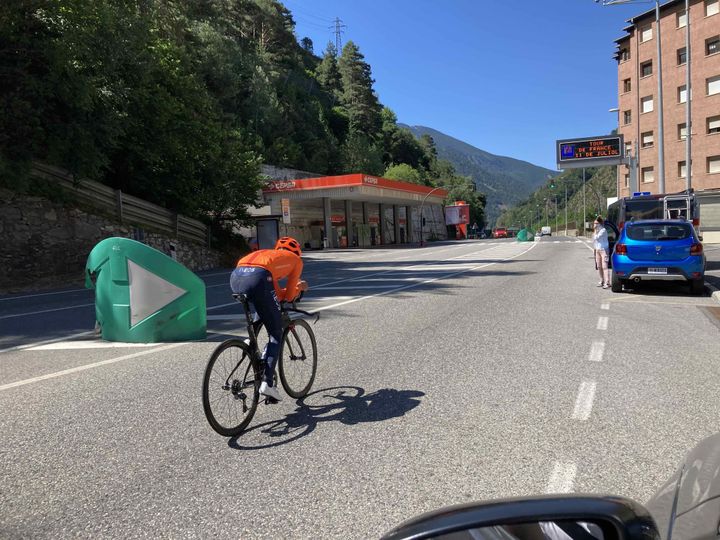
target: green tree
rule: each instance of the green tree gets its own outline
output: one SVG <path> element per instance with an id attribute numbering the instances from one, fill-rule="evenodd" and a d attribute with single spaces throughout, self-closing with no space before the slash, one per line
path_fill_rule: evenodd
<path id="1" fill-rule="evenodd" d="M 420 184 L 424 183 L 422 175 L 410 165 L 405 163 L 388 166 L 382 176 L 389 179 L 405 181 Z"/>
<path id="2" fill-rule="evenodd" d="M 342 147 L 343 163 L 343 172 L 348 173 L 364 173 L 376 175 L 381 175 L 384 170 L 382 159 L 381 150 L 367 137 L 360 133 L 351 133 L 345 142 Z"/>
<path id="3" fill-rule="evenodd" d="M 381 109 L 378 99 L 372 88 L 374 81 L 371 75 L 371 68 L 365 61 L 359 49 L 352 41 L 347 41 L 338 62 L 338 67 L 342 82 L 342 88 L 341 103 L 347 112 L 350 125 L 350 131 L 361 133 L 369 137 L 374 137 L 380 129 L 381 125 L 380 113 Z"/>
<path id="4" fill-rule="evenodd" d="M 337 51 L 334 44 L 330 42 L 325 50 L 321 61 L 316 68 L 315 75 L 322 89 L 332 97 L 333 103 L 339 102 L 342 94 L 342 82 L 337 61 Z"/>

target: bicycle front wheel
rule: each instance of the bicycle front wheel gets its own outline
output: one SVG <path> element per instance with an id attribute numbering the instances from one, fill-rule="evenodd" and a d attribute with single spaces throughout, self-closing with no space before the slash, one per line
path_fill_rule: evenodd
<path id="1" fill-rule="evenodd" d="M 314 381 L 317 365 L 317 350 L 315 336 L 309 324 L 304 319 L 297 319 L 292 321 L 284 331 L 279 358 L 279 373 L 281 382 L 286 393 L 293 398 L 302 398 L 308 393 Z"/>
<path id="2" fill-rule="evenodd" d="M 241 340 L 227 340 L 218 346 L 210 357 L 204 375 L 202 391 L 203 408 L 208 421 L 213 429 L 221 435 L 230 437 L 240 434 L 252 420 L 258 405 L 259 395 L 260 377 L 248 346 Z"/>

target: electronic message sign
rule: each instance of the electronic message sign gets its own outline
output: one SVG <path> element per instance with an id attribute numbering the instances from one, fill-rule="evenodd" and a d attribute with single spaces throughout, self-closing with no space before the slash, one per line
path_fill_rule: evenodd
<path id="1" fill-rule="evenodd" d="M 614 135 L 610 136 L 604 136 L 562 140 L 557 140 L 557 164 L 559 169 L 590 167 L 605 165 L 618 165 L 624 162 L 624 144 L 622 135 Z"/>

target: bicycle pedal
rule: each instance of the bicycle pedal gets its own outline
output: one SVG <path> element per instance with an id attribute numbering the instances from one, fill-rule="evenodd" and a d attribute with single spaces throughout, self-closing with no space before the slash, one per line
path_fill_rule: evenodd
<path id="1" fill-rule="evenodd" d="M 279 401 L 275 399 L 270 397 L 266 397 L 265 400 L 265 405 L 277 404 Z"/>

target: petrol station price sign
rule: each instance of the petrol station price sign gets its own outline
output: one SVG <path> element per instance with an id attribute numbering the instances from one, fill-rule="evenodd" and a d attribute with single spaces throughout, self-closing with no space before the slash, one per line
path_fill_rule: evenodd
<path id="1" fill-rule="evenodd" d="M 622 135 L 614 135 L 610 136 L 603 136 L 561 140 L 557 140 L 557 164 L 559 169 L 590 167 L 605 165 L 620 165 L 624 160 L 624 144 Z"/>

